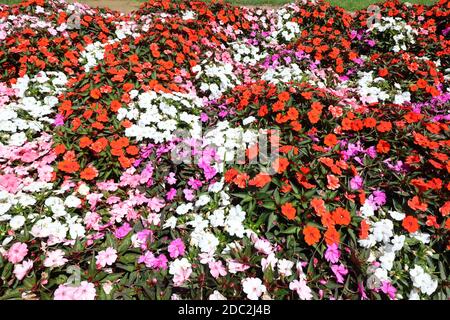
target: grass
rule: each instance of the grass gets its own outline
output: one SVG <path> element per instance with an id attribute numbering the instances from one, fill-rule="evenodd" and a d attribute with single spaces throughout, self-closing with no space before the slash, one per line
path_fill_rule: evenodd
<path id="1" fill-rule="evenodd" d="M 352 11 L 364 8 L 366 8 L 371 4 L 376 3 L 381 1 L 379 0 L 329 0 L 327 1 L 334 5 L 339 5 L 347 10 Z M 286 3 L 294 2 L 296 0 L 229 0 L 232 4 L 239 5 L 265 6 L 278 6 L 282 5 Z M 431 4 L 437 1 L 433 0 L 415 0 L 403 1 L 401 2 L 407 2 L 423 4 Z M 0 3 L 6 4 L 10 4 L 19 3 L 21 0 L 0 0 Z M 143 2 L 146 0 L 135 0 L 139 2 Z M 83 0 L 78 0 L 79 2 L 83 2 Z"/>

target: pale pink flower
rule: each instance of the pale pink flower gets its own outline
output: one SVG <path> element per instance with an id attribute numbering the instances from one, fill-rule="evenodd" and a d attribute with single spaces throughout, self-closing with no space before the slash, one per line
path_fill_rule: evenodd
<path id="1" fill-rule="evenodd" d="M 18 280 L 22 280 L 32 268 L 33 267 L 33 263 L 32 260 L 28 259 L 27 259 L 21 264 L 17 264 L 14 266 L 14 270 L 13 272 L 16 277 Z"/>
<path id="2" fill-rule="evenodd" d="M 96 262 L 97 268 L 105 267 L 106 265 L 110 266 L 116 261 L 117 257 L 117 251 L 111 247 L 108 247 L 106 250 L 100 251 L 96 257 Z"/>
<path id="3" fill-rule="evenodd" d="M 27 245 L 24 243 L 17 242 L 11 246 L 7 253 L 8 261 L 9 261 L 14 264 L 20 263 L 25 257 L 27 255 L 28 251 Z"/>
<path id="4" fill-rule="evenodd" d="M 295 291 L 298 295 L 301 300 L 310 300 L 312 299 L 312 295 L 311 290 L 307 285 L 307 284 L 306 280 L 302 279 L 298 280 L 296 280 L 292 281 L 289 285 L 289 289 Z"/>
<path id="5" fill-rule="evenodd" d="M 58 249 L 54 251 L 48 251 L 46 257 L 46 258 L 43 263 L 45 267 L 58 267 L 62 266 L 68 261 L 64 256 L 64 251 Z"/>
<path id="6" fill-rule="evenodd" d="M 19 185 L 19 180 L 15 175 L 11 174 L 7 174 L 3 175 L 0 175 L 0 189 L 3 189 L 9 192 L 10 193 L 16 193 L 18 189 Z"/>
<path id="7" fill-rule="evenodd" d="M 243 291 L 247 294 L 247 298 L 251 300 L 258 300 L 258 299 L 262 294 L 266 292 L 266 288 L 263 284 L 260 278 L 254 278 L 250 277 L 243 280 L 242 281 Z"/>
<path id="8" fill-rule="evenodd" d="M 223 265 L 222 261 L 216 261 L 214 262 L 210 262 L 209 265 L 210 270 L 211 274 L 214 278 L 218 278 L 220 276 L 225 276 L 227 273 L 226 269 Z"/>

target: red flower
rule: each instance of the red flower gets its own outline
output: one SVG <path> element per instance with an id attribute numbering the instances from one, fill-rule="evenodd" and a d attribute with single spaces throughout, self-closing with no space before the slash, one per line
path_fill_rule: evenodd
<path id="1" fill-rule="evenodd" d="M 228 183 L 230 183 L 236 176 L 239 172 L 239 171 L 233 168 L 232 168 L 228 170 L 227 171 L 225 174 L 225 181 Z"/>
<path id="2" fill-rule="evenodd" d="M 338 231 L 332 226 L 327 229 L 327 230 L 324 234 L 324 238 L 327 245 L 338 244 L 340 243 L 340 235 Z"/>
<path id="3" fill-rule="evenodd" d="M 98 176 L 98 172 L 95 168 L 89 167 L 80 172 L 80 177 L 85 180 L 92 180 Z"/>
<path id="4" fill-rule="evenodd" d="M 387 141 L 380 139 L 376 147 L 377 152 L 382 153 L 388 153 L 390 150 L 390 145 Z"/>
<path id="5" fill-rule="evenodd" d="M 240 188 L 245 188 L 247 181 L 249 178 L 249 176 L 245 173 L 240 173 L 234 178 L 233 182 Z"/>
<path id="6" fill-rule="evenodd" d="M 403 220 L 402 225 L 404 228 L 406 230 L 411 233 L 412 233 L 416 232 L 419 228 L 418 220 L 414 217 L 412 216 L 408 216 Z"/>
<path id="7" fill-rule="evenodd" d="M 297 211 L 293 206 L 291 203 L 287 203 L 283 205 L 282 205 L 281 209 L 282 213 L 286 218 L 290 220 L 294 220 L 296 216 Z"/>
<path id="8" fill-rule="evenodd" d="M 97 88 L 94 89 L 90 91 L 90 96 L 95 99 L 99 99 L 101 96 L 101 91 Z"/>
<path id="9" fill-rule="evenodd" d="M 336 145 L 338 141 L 337 136 L 333 134 L 328 134 L 326 137 L 325 135 L 324 144 L 330 147 L 332 147 Z"/>
<path id="10" fill-rule="evenodd" d="M 249 181 L 249 185 L 254 186 L 261 188 L 270 183 L 272 179 L 271 178 L 269 174 L 262 172 L 258 174 L 255 177 Z"/>
<path id="11" fill-rule="evenodd" d="M 428 206 L 426 203 L 422 203 L 419 198 L 418 196 L 414 196 L 412 199 L 408 200 L 408 205 L 410 208 L 414 210 L 425 211 L 427 210 Z"/>
<path id="12" fill-rule="evenodd" d="M 288 159 L 282 157 L 278 157 L 272 164 L 272 168 L 278 173 L 283 173 L 287 168 L 289 164 L 289 163 Z"/>
<path id="13" fill-rule="evenodd" d="M 307 226 L 303 229 L 303 233 L 305 240 L 305 242 L 309 245 L 313 245 L 317 243 L 320 239 L 321 235 L 320 236 L 320 231 L 315 227 L 311 226 Z"/>
<path id="14" fill-rule="evenodd" d="M 349 225 L 351 221 L 351 217 L 349 212 L 346 210 L 340 207 L 339 207 L 332 212 L 332 217 L 336 224 L 341 225 Z"/>

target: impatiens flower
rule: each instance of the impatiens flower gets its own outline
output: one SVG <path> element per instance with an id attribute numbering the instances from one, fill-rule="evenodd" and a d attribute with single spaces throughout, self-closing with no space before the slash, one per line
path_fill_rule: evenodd
<path id="1" fill-rule="evenodd" d="M 352 190 L 358 190 L 362 188 L 363 184 L 363 179 L 358 175 L 354 177 L 350 180 L 350 186 Z"/>
<path id="2" fill-rule="evenodd" d="M 109 247 L 105 250 L 103 250 L 98 253 L 96 257 L 96 264 L 98 268 L 104 267 L 108 265 L 109 266 L 111 266 L 116 260 L 118 256 L 117 257 L 117 252 L 114 248 L 110 247 Z"/>
<path id="3" fill-rule="evenodd" d="M 28 253 L 28 249 L 26 244 L 25 243 L 15 242 L 10 248 L 7 252 L 7 255 L 8 261 L 14 264 L 20 263 L 25 257 Z"/>
<path id="4" fill-rule="evenodd" d="M 114 234 L 116 238 L 121 239 L 126 237 L 127 235 L 132 229 L 129 223 L 124 223 L 123 225 L 116 230 Z"/>
<path id="5" fill-rule="evenodd" d="M 68 260 L 63 256 L 65 255 L 64 251 L 63 251 L 59 249 L 52 251 L 48 251 L 46 257 L 44 261 L 44 266 L 47 267 L 58 267 L 63 266 Z"/>
<path id="6" fill-rule="evenodd" d="M 177 259 L 172 262 L 169 267 L 169 273 L 174 276 L 173 277 L 174 287 L 178 287 L 184 284 L 184 282 L 188 280 L 192 272 L 192 266 L 186 258 L 181 258 L 183 259 Z"/>
<path id="7" fill-rule="evenodd" d="M 335 190 L 339 188 L 340 185 L 339 180 L 336 176 L 332 175 L 327 175 L 327 188 L 331 190 Z"/>
<path id="8" fill-rule="evenodd" d="M 413 233 L 419 230 L 419 226 L 418 221 L 415 217 L 411 216 L 407 216 L 403 219 L 402 224 L 402 225 L 408 232 Z"/>
<path id="9" fill-rule="evenodd" d="M 168 247 L 169 254 L 171 258 L 176 258 L 179 256 L 183 256 L 185 252 L 185 246 L 183 242 L 180 238 L 177 238 L 170 243 Z"/>
<path id="10" fill-rule="evenodd" d="M 389 296 L 391 300 L 392 299 L 395 299 L 395 297 L 397 290 L 389 281 L 383 281 L 380 288 L 382 292 Z"/>
<path id="11" fill-rule="evenodd" d="M 15 263 L 13 272 L 15 276 L 19 281 L 23 279 L 33 267 L 33 261 L 29 259 L 27 259 L 20 264 L 16 264 Z"/>
<path id="12" fill-rule="evenodd" d="M 302 279 L 298 280 L 293 280 L 289 285 L 289 289 L 295 291 L 298 295 L 301 300 L 311 300 L 313 296 L 312 294 L 312 290 L 307 286 L 307 284 L 306 280 Z"/>
<path id="13" fill-rule="evenodd" d="M 296 216 L 297 211 L 294 206 L 290 203 L 286 203 L 281 206 L 282 215 L 283 214 L 287 219 L 292 220 L 294 220 Z"/>
<path id="14" fill-rule="evenodd" d="M 266 288 L 262 283 L 261 279 L 257 278 L 253 278 L 252 277 L 242 280 L 242 282 L 243 292 L 247 294 L 247 298 L 251 300 L 258 300 L 262 295 L 262 294 L 266 292 Z"/>
<path id="15" fill-rule="evenodd" d="M 211 274 L 214 278 L 218 278 L 220 276 L 225 276 L 227 273 L 226 269 L 223 265 L 222 261 L 213 261 L 208 264 Z"/>
<path id="16" fill-rule="evenodd" d="M 320 231 L 315 227 L 311 226 L 307 226 L 303 229 L 303 233 L 305 240 L 305 242 L 309 245 L 313 245 L 317 243 L 320 239 L 321 235 L 320 236 Z"/>
<path id="17" fill-rule="evenodd" d="M 334 244 L 329 245 L 325 253 L 325 259 L 330 262 L 334 264 L 338 262 L 340 257 L 340 252 L 337 244 L 333 243 Z"/>
<path id="18" fill-rule="evenodd" d="M 343 276 L 347 275 L 348 274 L 348 270 L 343 264 L 339 264 L 339 265 L 336 264 L 331 266 L 331 269 L 335 275 L 338 283 L 344 283 L 344 279 L 345 280 Z"/>

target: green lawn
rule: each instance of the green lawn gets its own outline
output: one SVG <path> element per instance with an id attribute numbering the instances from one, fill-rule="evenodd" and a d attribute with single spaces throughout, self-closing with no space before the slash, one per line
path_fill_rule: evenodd
<path id="1" fill-rule="evenodd" d="M 329 0 L 330 3 L 334 5 L 338 5 L 350 11 L 368 7 L 371 3 L 381 2 L 376 0 Z M 256 5 L 254 6 L 263 5 L 267 5 L 276 6 L 291 2 L 294 2 L 294 0 L 288 1 L 290 0 L 228 0 L 232 3 L 236 5 Z M 408 1 L 402 1 L 405 2 L 417 3 L 426 4 L 431 4 L 436 1 L 430 0 L 410 0 Z M 11 4 L 20 2 L 20 0 L 0 0 L 0 3 Z M 146 0 L 135 0 L 139 2 L 143 2 Z M 78 1 L 83 2 L 83 0 Z"/>

